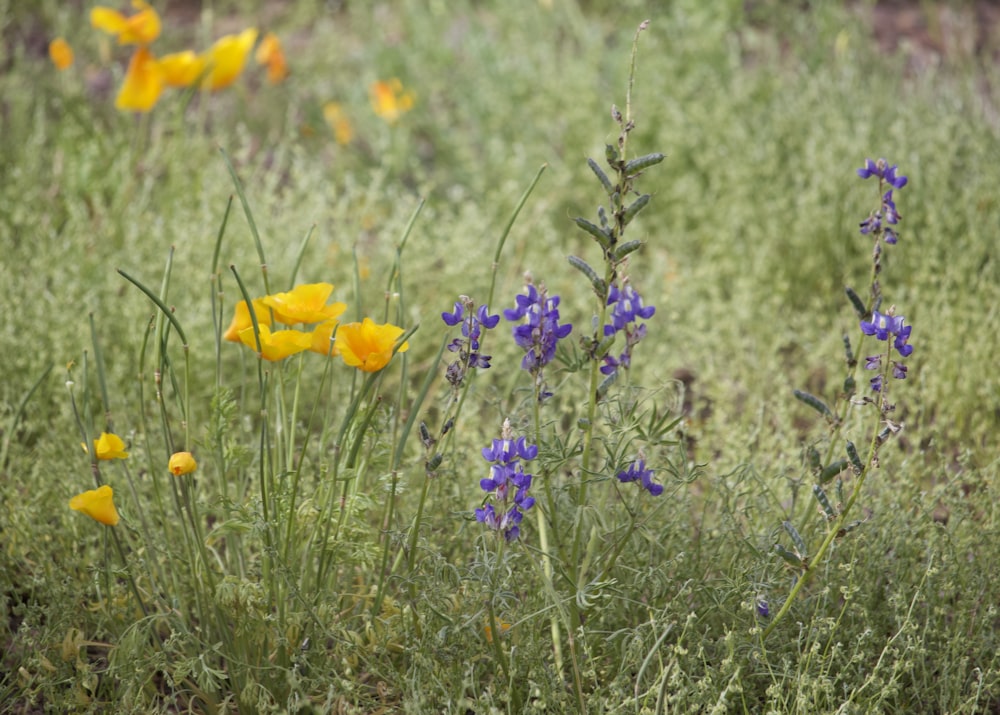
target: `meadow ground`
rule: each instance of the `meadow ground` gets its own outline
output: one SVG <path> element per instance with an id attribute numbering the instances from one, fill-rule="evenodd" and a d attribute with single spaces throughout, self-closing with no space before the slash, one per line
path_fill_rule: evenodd
<path id="1" fill-rule="evenodd" d="M 129 19 L 151 10 L 124 5 L 119 37 L 91 26 L 92 3 L 0 3 L 0 266 L 0 358 L 0 712 L 1000 713 L 998 426 L 1000 163 L 994 11 L 989 3 L 804 3 L 790 13 L 782 2 L 435 2 L 157 2 L 159 28 Z M 143 91 L 167 75 L 161 63 L 127 75 L 135 58 L 201 50 L 253 27 L 247 61 L 223 87 L 221 54 L 141 113 L 114 107 L 127 76 Z M 243 334 L 227 333 L 238 302 L 262 298 Z M 46 53 L 57 36 L 74 48 L 74 63 L 59 71 Z M 269 32 L 281 42 L 289 74 L 261 53 Z"/>

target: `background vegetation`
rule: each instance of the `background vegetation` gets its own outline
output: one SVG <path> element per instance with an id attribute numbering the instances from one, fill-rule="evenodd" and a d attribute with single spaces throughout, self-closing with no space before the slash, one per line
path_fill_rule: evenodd
<path id="1" fill-rule="evenodd" d="M 0 315 L 0 496 L 0 709 L 11 712 L 227 710 L 225 676 L 188 644 L 178 650 L 174 672 L 148 654 L 150 643 L 127 629 L 135 610 L 100 591 L 107 550 L 96 525 L 65 506 L 90 478 L 67 388 L 67 371 L 83 385 L 94 315 L 115 424 L 139 443 L 137 361 L 152 306 L 114 271 L 117 267 L 158 286 L 170 246 L 174 247 L 170 301 L 191 343 L 195 447 L 207 445 L 216 367 L 210 265 L 232 185 L 220 148 L 232 158 L 259 226 L 272 274 L 287 284 L 304 236 L 315 226 L 298 277 L 335 283 L 358 316 L 380 311 L 398 243 L 421 200 L 426 201 L 409 237 L 403 262 L 404 323 L 416 326 L 401 389 L 415 393 L 445 336 L 439 316 L 462 293 L 485 299 L 496 240 L 541 164 L 548 166 L 513 227 L 500 265 L 494 309 L 511 306 L 527 269 L 563 297 L 563 316 L 586 326 L 593 295 L 564 258 L 590 249 L 570 217 L 592 216 L 601 194 L 585 162 L 617 137 L 609 106 L 622 105 L 635 26 L 646 18 L 635 81 L 633 151 L 663 151 L 667 159 L 641 181 L 654 198 L 630 231 L 645 242 L 631 275 L 657 310 L 630 377 L 683 420 L 666 493 L 648 508 L 641 539 L 589 619 L 585 682 L 591 712 L 1000 712 L 996 561 L 1000 552 L 997 473 L 1000 384 L 995 370 L 1000 298 L 1000 170 L 993 44 L 963 50 L 976 6 L 920 4 L 922 34 L 879 44 L 871 5 L 809 2 L 790 13 L 781 2 L 451 2 L 331 3 L 303 0 L 287 3 L 170 3 L 161 9 L 170 50 L 253 24 L 281 36 L 293 74 L 277 87 L 249 75 L 224 96 L 165 99 L 146 120 L 115 111 L 112 98 L 124 67 L 87 23 L 88 5 L 0 3 L 4 53 L 0 58 Z M 492 339 L 493 369 L 474 386 L 475 401 L 429 494 L 416 571 L 392 586 L 394 614 L 367 619 L 351 608 L 282 674 L 281 696 L 240 699 L 239 711 L 340 712 L 574 712 L 576 700 L 552 666 L 547 600 L 528 561 L 535 545 L 529 533 L 505 597 L 518 606 L 509 644 L 516 687 L 502 681 L 483 627 L 487 551 L 471 512 L 480 502 L 478 458 L 513 405 L 520 356 L 502 328 Z M 896 391 L 904 431 L 888 445 L 863 497 L 865 524 L 839 543 L 785 622 L 763 642 L 758 602 L 781 603 L 792 578 L 771 551 L 785 518 L 800 518 L 809 539 L 824 532 L 812 506 L 803 450 L 822 435 L 809 409 L 791 398 L 793 387 L 830 397 L 840 388 L 843 332 L 857 329 L 842 286 L 865 283 L 871 245 L 856 232 L 872 203 L 872 188 L 853 173 L 867 157 L 885 156 L 911 179 L 896 200 L 906 221 L 887 259 L 887 291 L 914 328 L 910 376 Z M 362 602 L 375 584 L 383 512 L 374 506 L 358 514 L 355 552 L 344 557 L 345 593 Z M 385 537 L 402 549 L 423 480 L 422 454 L 415 438 L 404 463 L 398 512 Z M 241 210 L 232 211 L 219 260 L 259 282 L 253 241 Z M 368 85 L 393 76 L 415 93 L 415 107 L 393 126 L 368 107 Z M 322 117 L 329 101 L 339 102 L 355 128 L 354 140 L 340 146 Z M 73 69 L 58 74 L 45 57 L 47 41 L 65 35 L 78 51 Z M 229 345 L 223 369 L 236 385 L 253 365 Z M 179 663 L 214 702 L 166 686 L 186 682 Z M 387 485 L 375 468 L 365 488 L 376 506 Z M 232 438 L 253 444 L 251 423 L 235 419 Z M 240 295 L 228 274 L 222 281 L 229 307 Z M 444 409 L 430 398 L 429 422 Z"/>

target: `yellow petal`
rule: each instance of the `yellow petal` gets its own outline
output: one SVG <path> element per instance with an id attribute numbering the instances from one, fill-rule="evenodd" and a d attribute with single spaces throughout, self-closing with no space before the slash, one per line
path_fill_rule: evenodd
<path id="1" fill-rule="evenodd" d="M 241 342 L 239 333 L 245 329 L 252 326 L 252 319 L 245 301 L 241 301 L 235 305 L 234 316 L 229 327 L 223 335 L 224 339 L 234 342 Z M 271 312 L 261 299 L 253 299 L 252 304 L 259 325 L 271 326 Z"/>
<path id="2" fill-rule="evenodd" d="M 189 87 L 194 85 L 202 75 L 205 70 L 205 60 L 190 50 L 164 55 L 159 61 L 166 85 L 172 87 Z"/>
<path id="3" fill-rule="evenodd" d="M 225 88 L 233 84 L 243 70 L 247 56 L 255 43 L 258 32 L 256 28 L 248 28 L 238 35 L 227 35 L 219 38 L 207 52 L 204 57 L 208 71 L 202 83 L 202 88 L 214 91 Z"/>
<path id="4" fill-rule="evenodd" d="M 270 295 L 262 299 L 264 304 L 274 310 L 274 316 L 276 321 L 289 325 L 300 323 L 317 323 L 336 318 L 346 310 L 346 305 L 338 302 L 327 305 L 326 302 L 335 287 L 330 283 L 315 283 L 296 286 L 292 291 Z"/>
<path id="5" fill-rule="evenodd" d="M 280 41 L 274 33 L 269 32 L 262 39 L 255 56 L 258 64 L 266 66 L 268 81 L 272 84 L 277 84 L 287 77 L 288 71 L 286 59 Z"/>
<path id="6" fill-rule="evenodd" d="M 124 459 L 128 457 L 128 453 L 125 451 L 125 444 L 123 440 L 115 434 L 111 433 L 102 432 L 101 436 L 94 441 L 95 453 L 99 460 Z"/>
<path id="7" fill-rule="evenodd" d="M 323 113 L 324 119 L 333 132 L 335 140 L 338 144 L 343 146 L 348 144 L 352 140 L 354 133 L 353 127 L 351 123 L 344 113 L 340 105 L 335 102 L 328 102 L 323 107 Z"/>
<path id="8" fill-rule="evenodd" d="M 49 55 L 51 60 L 58 70 L 62 71 L 68 68 L 73 64 L 74 58 L 74 54 L 72 49 L 65 39 L 59 37 L 52 40 L 49 46 Z"/>
<path id="9" fill-rule="evenodd" d="M 364 318 L 363 323 L 350 323 L 339 327 L 335 339 L 335 345 L 345 363 L 366 372 L 377 372 L 386 366 L 392 357 L 397 339 L 405 332 L 402 328 L 389 324 L 377 325 L 369 318 Z M 408 343 L 404 342 L 396 352 L 405 352 L 408 348 Z"/>
<path id="10" fill-rule="evenodd" d="M 410 110 L 414 103 L 414 97 L 412 93 L 403 89 L 403 85 L 397 77 L 386 81 L 377 81 L 370 86 L 370 98 L 373 110 L 376 114 L 391 124 L 396 122 L 402 114 Z"/>
<path id="11" fill-rule="evenodd" d="M 328 320 L 318 325 L 313 331 L 311 335 L 311 345 L 310 350 L 325 356 L 335 356 L 339 354 L 334 343 L 331 342 L 331 337 L 338 324 L 336 320 Z"/>
<path id="12" fill-rule="evenodd" d="M 149 112 L 158 100 L 164 88 L 164 73 L 154 56 L 144 47 L 139 47 L 130 61 L 123 84 L 115 103 L 117 109 L 125 111 Z"/>
<path id="13" fill-rule="evenodd" d="M 186 451 L 174 453 L 170 458 L 168 464 L 169 471 L 176 476 L 182 476 L 194 472 L 197 467 L 197 464 L 191 453 Z"/>
<path id="14" fill-rule="evenodd" d="M 161 24 L 159 16 L 151 6 L 142 0 L 134 0 L 132 4 L 139 12 L 130 16 L 126 16 L 116 10 L 102 6 L 96 7 L 91 10 L 90 18 L 92 26 L 107 33 L 117 36 L 119 44 L 137 44 L 141 46 L 146 46 L 156 39 L 161 31 Z"/>
<path id="15" fill-rule="evenodd" d="M 273 332 L 266 325 L 260 325 L 260 357 L 269 361 L 278 361 L 295 354 L 309 349 L 313 343 L 310 335 L 297 330 L 285 330 Z M 257 351 L 257 343 L 252 326 L 239 332 L 240 341 L 255 351 Z"/>
<path id="16" fill-rule="evenodd" d="M 113 489 L 106 484 L 97 489 L 84 492 L 72 498 L 69 503 L 70 508 L 84 513 L 100 523 L 110 526 L 119 524 L 120 518 L 113 502 Z"/>

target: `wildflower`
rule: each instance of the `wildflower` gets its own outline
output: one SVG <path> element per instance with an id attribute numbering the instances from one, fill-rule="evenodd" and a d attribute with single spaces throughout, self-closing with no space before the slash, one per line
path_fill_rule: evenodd
<path id="1" fill-rule="evenodd" d="M 626 469 L 616 474 L 620 482 L 625 483 L 631 482 L 639 480 L 642 486 L 648 490 L 651 495 L 656 496 L 660 495 L 665 487 L 652 481 L 655 471 L 646 467 L 644 459 L 640 456 L 637 460 L 633 461 Z"/>
<path id="2" fill-rule="evenodd" d="M 335 287 L 331 284 L 325 283 L 299 285 L 289 292 L 271 295 L 261 299 L 264 305 L 274 310 L 274 319 L 278 322 L 289 325 L 300 323 L 317 323 L 336 318 L 346 310 L 346 304 L 337 302 L 327 305 L 326 302 Z"/>
<path id="3" fill-rule="evenodd" d="M 117 10 L 101 6 L 92 9 L 90 16 L 92 26 L 109 34 L 117 35 L 119 45 L 134 44 L 142 46 L 148 45 L 159 36 L 161 29 L 160 18 L 154 9 L 144 0 L 133 0 L 132 5 L 138 12 L 130 16 L 126 16 Z"/>
<path id="4" fill-rule="evenodd" d="M 57 37 L 50 42 L 48 50 L 50 59 L 59 71 L 63 71 L 70 67 L 74 61 L 74 54 L 72 49 L 65 39 L 61 37 Z"/>
<path id="5" fill-rule="evenodd" d="M 182 476 L 194 472 L 197 467 L 197 464 L 191 452 L 175 452 L 170 458 L 168 464 L 169 471 L 175 476 Z"/>
<path id="6" fill-rule="evenodd" d="M 877 176 L 881 182 L 887 183 L 897 189 L 901 189 L 908 183 L 908 177 L 897 174 L 897 165 L 889 166 L 887 161 L 881 157 L 877 162 L 870 159 L 866 159 L 865 166 L 857 170 L 857 174 L 864 180 L 873 176 Z"/>
<path id="7" fill-rule="evenodd" d="M 756 601 L 756 610 L 758 617 L 765 619 L 770 616 L 770 611 L 768 602 L 762 597 L 758 597 Z"/>
<path id="8" fill-rule="evenodd" d="M 508 632 L 512 626 L 512 624 L 498 619 L 497 624 L 501 637 Z M 488 642 L 492 643 L 493 639 L 492 628 L 488 622 L 484 627 L 485 636 Z"/>
<path id="9" fill-rule="evenodd" d="M 246 59 L 256 40 L 258 32 L 256 28 L 248 28 L 238 35 L 226 35 L 218 39 L 208 51 L 203 55 L 208 71 L 202 81 L 202 88 L 214 91 L 226 88 L 233 84 L 244 69 Z"/>
<path id="10" fill-rule="evenodd" d="M 325 356 L 335 356 L 339 354 L 335 344 L 332 340 L 333 334 L 339 323 L 334 319 L 331 319 L 319 324 L 311 334 L 311 345 L 309 350 Z"/>
<path id="11" fill-rule="evenodd" d="M 201 78 L 205 71 L 206 65 L 205 59 L 191 50 L 165 55 L 158 61 L 163 74 L 165 84 L 170 87 L 191 87 Z"/>
<path id="12" fill-rule="evenodd" d="M 69 502 L 69 507 L 74 510 L 82 512 L 97 521 L 108 526 L 114 526 L 119 523 L 120 517 L 113 502 L 113 489 L 106 484 L 97 489 L 86 491 L 73 497 Z"/>
<path id="13" fill-rule="evenodd" d="M 335 141 L 342 146 L 349 144 L 353 138 L 354 134 L 353 126 L 343 110 L 340 104 L 331 101 L 324 104 L 322 111 L 324 119 L 334 135 Z"/>
<path id="14" fill-rule="evenodd" d="M 908 343 L 912 330 L 912 326 L 904 326 L 904 316 L 894 316 L 894 306 L 885 314 L 874 310 L 871 321 L 860 321 L 860 327 L 863 333 L 870 336 L 875 336 L 877 340 L 888 342 L 891 338 L 892 344 L 887 351 L 886 356 L 894 348 L 901 358 L 909 357 L 913 351 L 913 346 Z M 898 361 L 892 361 L 892 371 L 894 379 L 906 379 L 907 366 Z M 876 370 L 882 368 L 881 355 L 865 357 L 865 369 Z M 883 374 L 879 374 L 870 380 L 870 385 L 873 391 L 881 392 L 884 382 Z"/>
<path id="15" fill-rule="evenodd" d="M 454 311 L 441 313 L 442 320 L 450 327 L 462 323 L 461 331 L 463 338 L 455 338 L 447 347 L 450 352 L 458 352 L 459 359 L 449 367 L 447 374 L 449 381 L 456 386 L 461 383 L 470 368 L 489 369 L 491 356 L 480 353 L 483 328 L 492 329 L 499 323 L 500 315 L 489 315 L 487 305 L 481 305 L 476 310 L 472 299 L 467 296 L 460 296 L 460 300 L 454 304 Z"/>
<path id="16" fill-rule="evenodd" d="M 393 78 L 387 81 L 375 81 L 370 88 L 370 98 L 372 107 L 375 114 L 385 120 L 390 124 L 394 124 L 402 115 L 412 109 L 414 102 L 414 95 L 409 91 L 404 91 L 401 81 L 397 78 Z"/>
<path id="17" fill-rule="evenodd" d="M 857 174 L 864 179 L 874 176 L 879 178 L 879 190 L 881 198 L 880 207 L 872 212 L 865 220 L 860 223 L 860 233 L 865 234 L 873 234 L 877 240 L 881 237 L 884 242 L 891 245 L 896 244 L 898 240 L 898 232 L 889 226 L 896 225 L 902 217 L 898 213 L 893 197 L 893 189 L 901 189 L 907 184 L 908 180 L 907 176 L 897 175 L 897 165 L 889 166 L 885 159 L 881 158 L 876 162 L 866 158 L 866 166 L 857 170 Z M 887 184 L 890 188 L 883 193 L 881 188 Z"/>
<path id="18" fill-rule="evenodd" d="M 559 296 L 548 296 L 544 287 L 540 291 L 533 285 L 529 284 L 527 295 L 517 295 L 515 308 L 504 310 L 504 317 L 510 321 L 525 319 L 524 323 L 513 328 L 515 343 L 527 352 L 522 361 L 522 368 L 536 374 L 555 357 L 557 341 L 567 336 L 572 330 L 572 324 L 559 325 Z"/>
<path id="19" fill-rule="evenodd" d="M 272 84 L 278 84 L 287 77 L 288 71 L 286 59 L 280 41 L 273 32 L 269 32 L 263 37 L 254 57 L 259 65 L 266 66 L 268 81 Z"/>
<path id="20" fill-rule="evenodd" d="M 267 325 L 259 324 L 260 349 L 259 356 L 267 361 L 278 361 L 295 354 L 309 349 L 313 343 L 310 335 L 297 330 L 283 330 L 272 332 Z M 258 348 L 253 326 L 240 330 L 239 337 L 241 342 L 254 350 Z"/>
<path id="21" fill-rule="evenodd" d="M 224 339 L 234 342 L 241 342 L 240 332 L 247 328 L 252 328 L 252 319 L 245 300 L 236 304 L 233 318 L 229 326 L 223 335 Z M 261 299 L 252 299 L 252 305 L 259 325 L 271 327 L 271 312 Z"/>
<path id="22" fill-rule="evenodd" d="M 655 312 L 655 306 L 645 306 L 642 298 L 626 279 L 620 289 L 616 283 L 610 287 L 607 304 L 611 307 L 611 323 L 604 326 L 603 331 L 606 338 L 620 332 L 624 332 L 626 340 L 625 348 L 617 358 L 609 354 L 603 357 L 605 365 L 600 368 L 603 374 L 613 374 L 619 367 L 630 368 L 632 349 L 646 336 L 647 330 L 645 324 L 636 324 L 638 319 L 648 320 Z"/>
<path id="23" fill-rule="evenodd" d="M 129 454 L 125 451 L 125 443 L 121 438 L 112 433 L 102 432 L 99 438 L 94 441 L 95 456 L 100 460 L 123 459 L 127 458 Z"/>
<path id="24" fill-rule="evenodd" d="M 155 106 L 164 88 L 165 82 L 164 73 L 157 60 L 145 46 L 138 48 L 129 63 L 122 87 L 116 99 L 115 107 L 123 111 L 148 112 Z"/>
<path id="25" fill-rule="evenodd" d="M 538 454 L 537 446 L 528 444 L 523 436 L 514 439 L 513 430 L 509 421 L 505 419 L 502 427 L 500 439 L 494 439 L 491 446 L 482 450 L 483 459 L 491 463 L 490 476 L 480 480 L 480 486 L 496 504 L 487 503 L 481 508 L 475 510 L 476 519 L 490 528 L 502 533 L 507 541 L 515 541 L 519 535 L 519 525 L 523 518 L 523 512 L 534 506 L 535 498 L 528 496 L 533 476 L 523 471 L 520 461 L 532 461 Z"/>
<path id="26" fill-rule="evenodd" d="M 367 316 L 362 323 L 351 323 L 339 326 L 335 338 L 335 346 L 346 364 L 366 372 L 377 372 L 386 366 L 395 352 L 405 352 L 409 347 L 408 342 L 404 342 L 397 349 L 395 344 L 404 331 L 402 328 L 389 324 L 376 324 Z"/>

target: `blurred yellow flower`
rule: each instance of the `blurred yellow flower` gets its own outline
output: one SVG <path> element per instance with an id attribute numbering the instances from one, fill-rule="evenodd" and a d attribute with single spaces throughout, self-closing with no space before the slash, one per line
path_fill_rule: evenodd
<path id="1" fill-rule="evenodd" d="M 243 70 L 247 57 L 257 38 L 258 32 L 256 28 L 248 28 L 238 35 L 227 35 L 219 38 L 207 52 L 203 55 L 208 71 L 202 82 L 202 88 L 214 91 L 228 87 L 233 84 Z"/>
<path id="2" fill-rule="evenodd" d="M 396 122 L 400 116 L 411 109 L 414 104 L 414 94 L 408 90 L 404 91 L 401 81 L 397 78 L 393 78 L 387 81 L 375 81 L 370 88 L 370 100 L 375 114 L 392 124 Z"/>
<path id="3" fill-rule="evenodd" d="M 498 623 L 498 624 L 501 635 L 506 634 L 513 625 L 501 620 Z M 493 639 L 492 629 L 491 625 L 487 623 L 484 627 L 485 635 L 488 642 L 492 643 Z"/>
<path id="4" fill-rule="evenodd" d="M 326 103 L 323 107 L 323 113 L 324 119 L 332 131 L 336 142 L 340 145 L 347 145 L 352 139 L 354 135 L 353 127 L 350 121 L 344 113 L 340 104 L 331 101 Z"/>
<path id="5" fill-rule="evenodd" d="M 274 310 L 275 321 L 289 325 L 300 323 L 317 323 L 336 318 L 346 310 L 346 304 L 338 302 L 327 305 L 326 302 L 335 287 L 331 284 L 327 283 L 300 284 L 290 292 L 273 294 L 262 299 L 263 304 Z"/>
<path id="6" fill-rule="evenodd" d="M 248 327 L 252 328 L 252 319 L 245 300 L 236 304 L 233 318 L 229 326 L 223 335 L 223 339 L 234 342 L 241 342 L 240 332 Z M 252 304 L 259 326 L 272 326 L 271 312 L 261 299 L 253 299 Z"/>
<path id="7" fill-rule="evenodd" d="M 259 325 L 261 349 L 260 357 L 269 361 L 278 361 L 297 353 L 310 349 L 312 342 L 312 335 L 296 330 L 280 330 L 272 333 L 269 327 L 265 325 Z M 252 326 L 239 332 L 241 342 L 256 351 L 257 345 L 253 328 Z"/>
<path id="8" fill-rule="evenodd" d="M 194 472 L 197 467 L 197 464 L 191 453 L 186 451 L 174 453 L 170 458 L 168 464 L 169 471 L 176 476 L 182 476 Z"/>
<path id="9" fill-rule="evenodd" d="M 92 9 L 90 17 L 92 26 L 98 29 L 118 37 L 119 44 L 137 44 L 143 46 L 148 45 L 159 36 L 161 29 L 160 18 L 154 9 L 144 0 L 133 0 L 132 4 L 139 12 L 128 17 L 116 10 L 101 6 Z"/>
<path id="10" fill-rule="evenodd" d="M 341 325 L 336 333 L 335 345 L 345 363 L 366 372 L 377 372 L 388 364 L 393 354 L 393 349 L 397 340 L 405 332 L 402 328 L 389 324 L 376 324 L 369 318 L 364 318 L 363 323 L 353 323 Z M 398 352 L 406 352 L 409 343 L 405 342 L 399 347 Z"/>
<path id="11" fill-rule="evenodd" d="M 99 438 L 94 441 L 95 453 L 98 460 L 124 459 L 128 457 L 128 453 L 125 451 L 125 444 L 121 438 L 112 433 L 102 432 Z"/>
<path id="12" fill-rule="evenodd" d="M 74 54 L 72 49 L 63 37 L 57 37 L 51 41 L 48 49 L 49 53 L 49 57 L 58 70 L 62 71 L 70 67 L 74 61 Z"/>
<path id="13" fill-rule="evenodd" d="M 113 502 L 113 490 L 109 485 L 104 485 L 95 490 L 89 490 L 73 497 L 69 502 L 69 507 L 74 510 L 82 512 L 100 523 L 113 527 L 119 523 L 120 518 Z"/>
<path id="14" fill-rule="evenodd" d="M 315 328 L 311 334 L 311 338 L 312 342 L 310 350 L 325 356 L 335 356 L 339 354 L 335 344 L 331 342 L 331 337 L 338 324 L 337 320 L 331 319 L 321 323 Z"/>
<path id="15" fill-rule="evenodd" d="M 190 49 L 182 52 L 169 54 L 162 57 L 159 62 L 163 74 L 165 85 L 172 87 L 190 87 L 200 79 L 205 70 L 205 60 Z"/>
<path id="16" fill-rule="evenodd" d="M 288 76 L 288 69 L 286 59 L 280 41 L 273 32 L 269 32 L 263 37 L 255 55 L 256 61 L 267 68 L 267 79 L 272 84 L 278 84 Z"/>
<path id="17" fill-rule="evenodd" d="M 148 112 L 155 106 L 164 88 L 165 79 L 163 71 L 158 61 L 146 47 L 139 47 L 130 61 L 122 87 L 116 99 L 115 107 L 123 111 Z"/>

